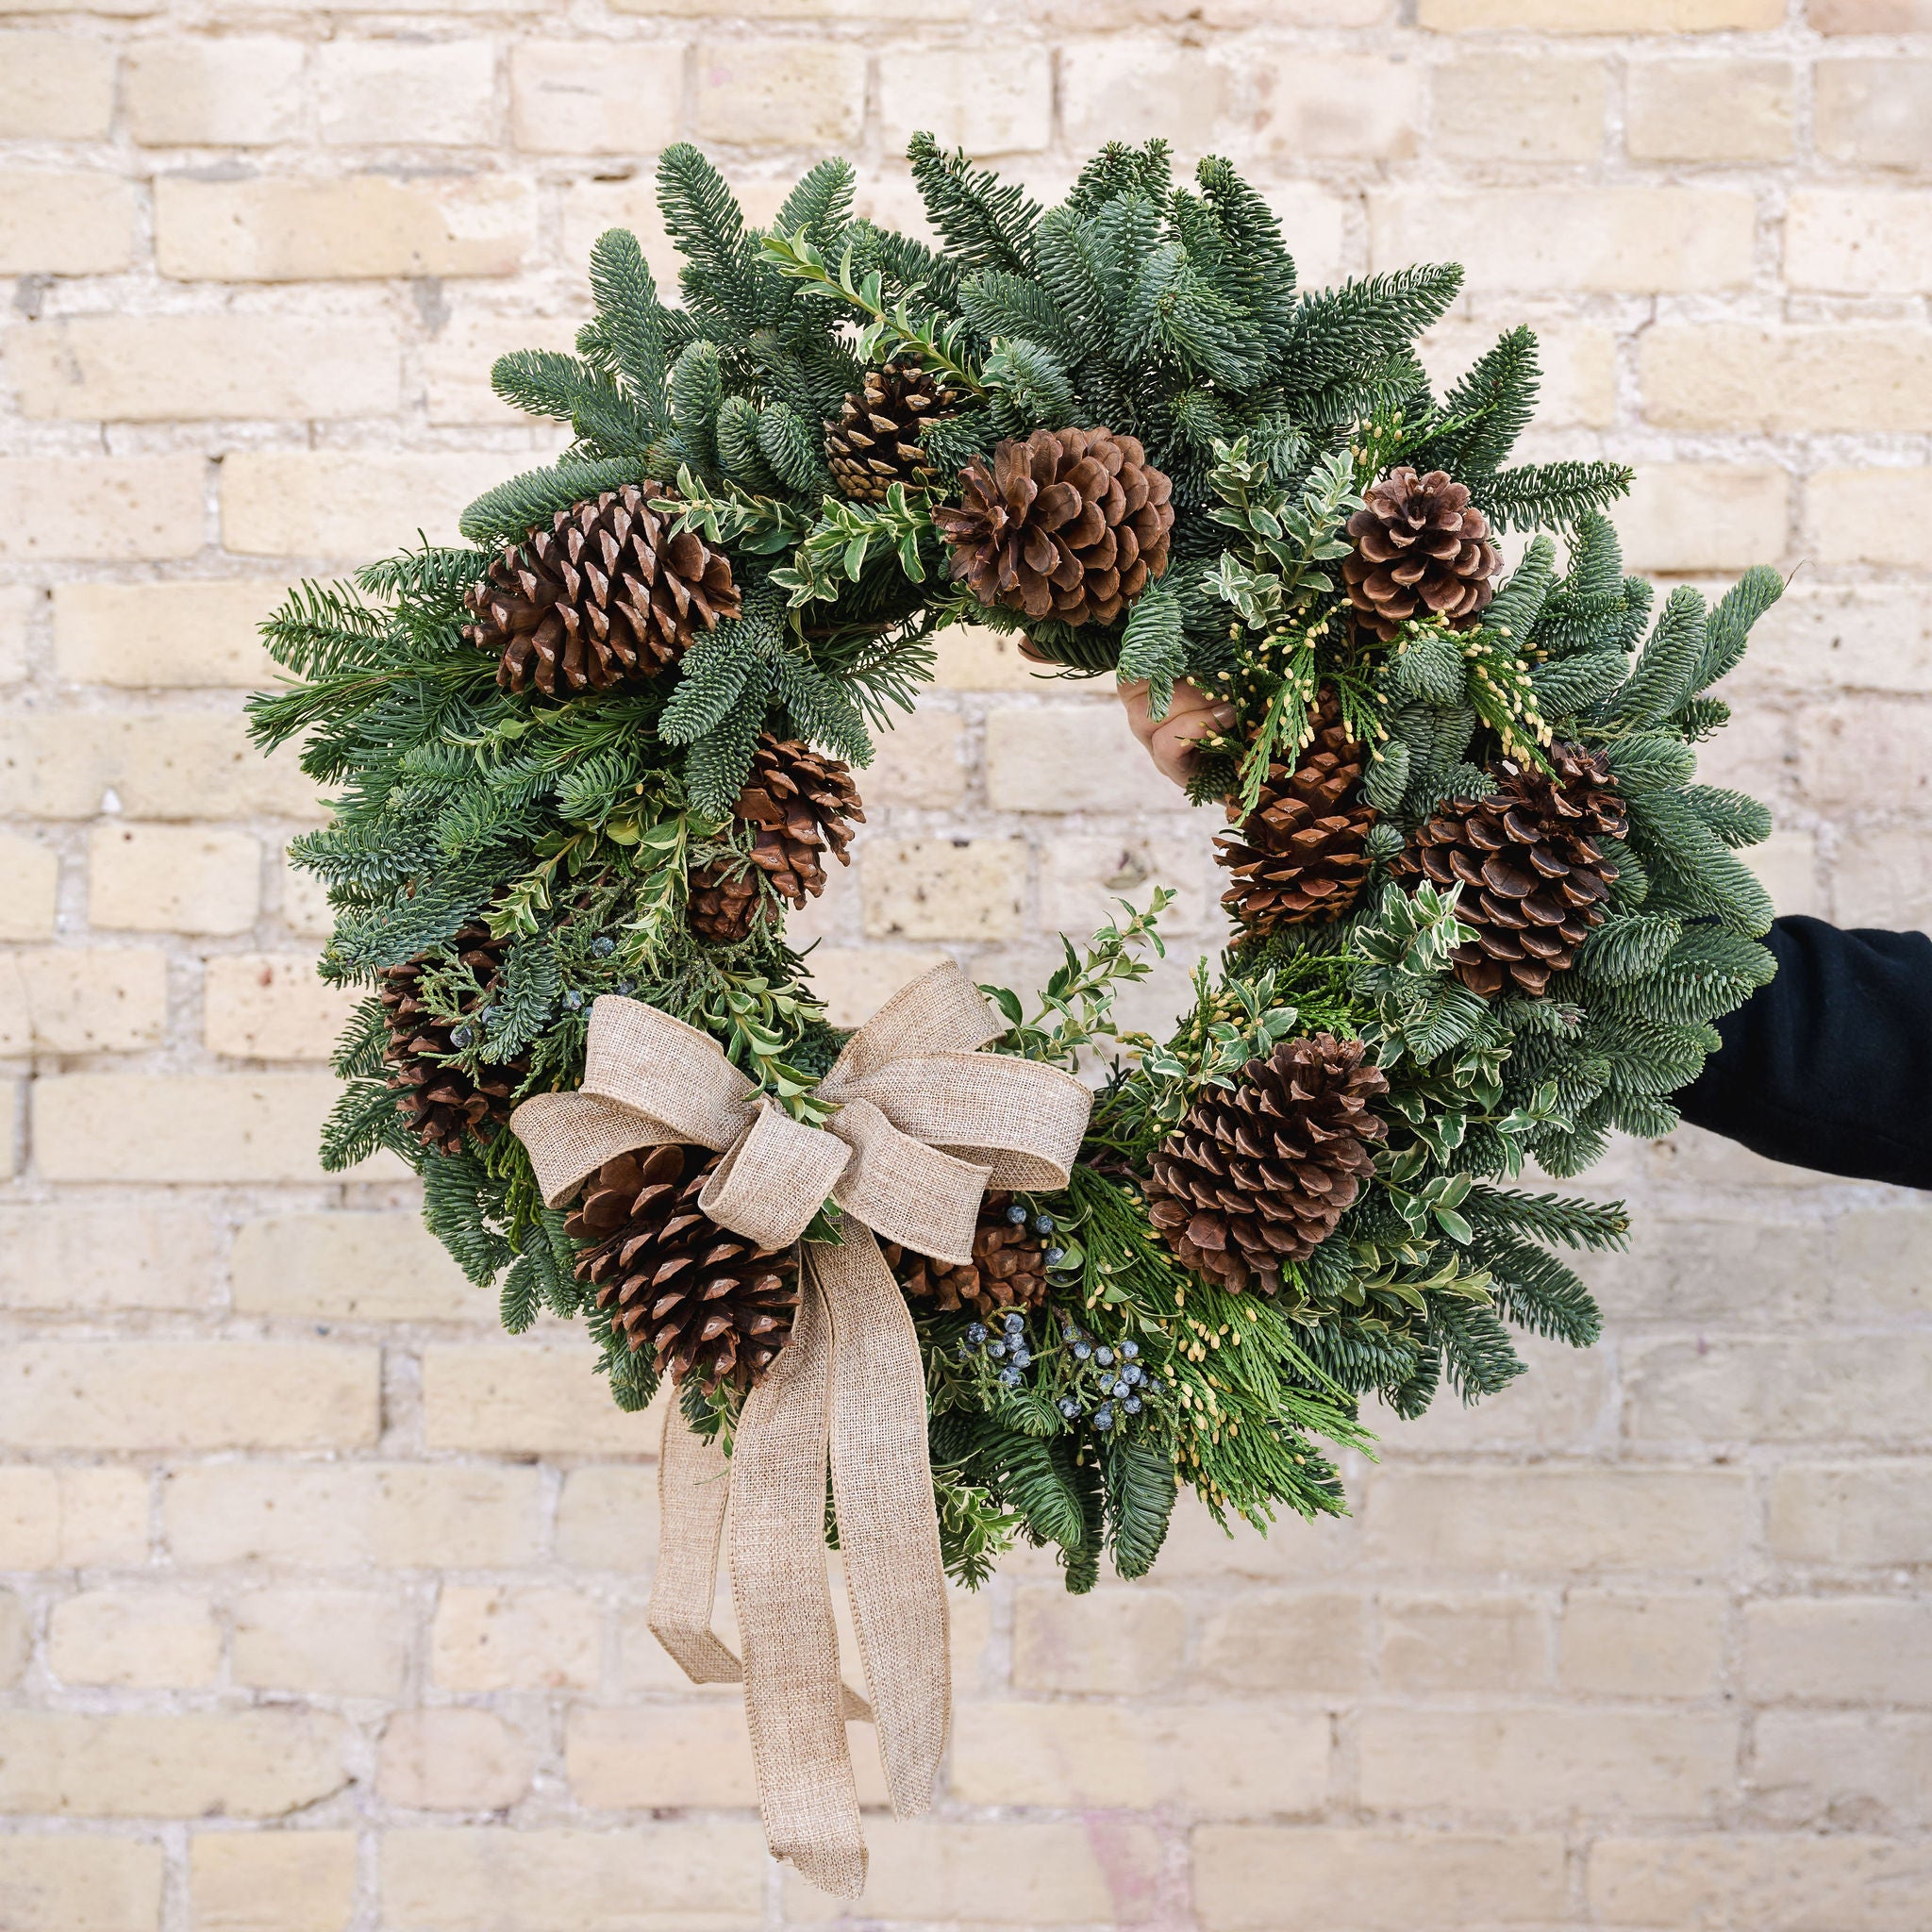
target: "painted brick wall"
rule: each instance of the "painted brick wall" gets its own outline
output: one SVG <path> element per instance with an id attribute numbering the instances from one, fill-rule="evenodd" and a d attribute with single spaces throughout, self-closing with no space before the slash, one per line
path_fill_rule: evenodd
<path id="1" fill-rule="evenodd" d="M 1469 264 L 1469 295 L 1431 352 L 1447 372 L 1524 316 L 1543 328 L 1550 373 L 1535 452 L 1627 458 L 1641 476 L 1624 525 L 1641 565 L 1713 583 L 1760 560 L 1798 573 L 1738 688 L 1741 717 L 1707 762 L 1776 803 L 1765 870 L 1782 908 L 1906 926 L 1932 923 L 1932 15 L 1927 0 L 433 0 L 398 10 L 261 0 L 0 0 L 0 1926 L 17 1932 L 709 1932 L 826 1921 L 759 1853 L 741 1719 L 728 1697 L 686 1690 L 646 1634 L 653 1432 L 608 1408 L 576 1335 L 506 1340 L 417 1227 L 394 1173 L 325 1182 L 311 1156 L 340 1001 L 308 977 L 325 912 L 280 855 L 316 808 L 300 774 L 249 756 L 239 706 L 264 669 L 251 628 L 287 581 L 450 528 L 472 492 L 553 446 L 491 399 L 492 356 L 569 337 L 591 239 L 623 221 L 663 260 L 647 189 L 654 151 L 679 134 L 714 151 L 761 214 L 802 163 L 833 147 L 859 157 L 872 210 L 911 218 L 896 148 L 927 125 L 1053 191 L 1103 137 L 1156 135 L 1231 153 L 1270 187 L 1308 281 L 1447 255 Z M 1390 1932 L 1593 1926 L 1644 1932 L 1916 1932 L 1932 1922 L 1932 1215 L 1907 1194 L 1814 1182 L 1691 1134 L 1621 1151 L 1601 1178 L 1641 1207 L 1635 1253 L 1596 1268 L 1610 1336 L 1588 1357 L 1541 1349 L 1517 1393 L 1399 1432 L 1348 1523 L 1228 1541 L 1187 1515 L 1154 1582 L 1073 1603 L 1025 1562 L 958 1614 L 958 1720 L 943 1805 L 928 1824 L 875 1823 L 867 1924 Z M 1177 885 L 1182 957 L 1211 932 L 1208 823 L 1158 794 L 1103 694 L 1030 682 L 989 637 L 964 635 L 872 774 L 859 861 L 815 914 L 824 988 L 849 1020 L 941 952 L 1028 985 L 1060 928 L 1086 931 L 1108 892 Z M 1144 1005 L 1171 1011 L 1179 959 Z"/>

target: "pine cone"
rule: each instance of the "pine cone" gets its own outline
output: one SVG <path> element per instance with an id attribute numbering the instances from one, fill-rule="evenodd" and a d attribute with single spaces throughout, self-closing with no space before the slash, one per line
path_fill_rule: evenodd
<path id="1" fill-rule="evenodd" d="M 1066 428 L 1002 441 L 994 450 L 991 470 L 977 458 L 960 473 L 961 505 L 938 510 L 933 519 L 953 547 L 952 576 L 967 578 L 981 603 L 1008 605 L 1037 620 L 1052 617 L 1071 625 L 1112 622 L 1166 568 L 1173 514 L 1170 479 L 1148 462 L 1140 441 L 1101 428 Z"/>
<path id="2" fill-rule="evenodd" d="M 956 1266 L 915 1255 L 894 1243 L 883 1243 L 883 1252 L 909 1295 L 933 1300 L 941 1310 L 967 1308 L 982 1316 L 1009 1307 L 1037 1307 L 1044 1302 L 1047 1291 L 1043 1241 L 1022 1221 L 1012 1222 L 1008 1210 L 1017 1204 L 1010 1193 L 995 1191 L 983 1196 L 970 1263 Z"/>
<path id="3" fill-rule="evenodd" d="M 1280 1266 L 1305 1257 L 1330 1234 L 1374 1169 L 1373 1142 L 1387 1132 L 1384 1124 L 1368 1110 L 1369 1100 L 1387 1091 L 1387 1080 L 1357 1041 L 1342 1041 L 1324 1032 L 1278 1043 L 1272 1056 L 1248 1061 L 1233 1089 L 1208 1089 L 1156 1155 L 1145 1191 L 1151 1220 L 1184 1264 L 1232 1292 L 1255 1283 L 1272 1294 L 1280 1289 Z"/>
<path id="4" fill-rule="evenodd" d="M 521 545 L 508 542 L 464 600 L 475 620 L 464 630 L 469 642 L 499 657 L 497 682 L 508 691 L 536 690 L 554 697 L 648 679 L 679 658 L 698 630 L 741 613 L 741 600 L 727 558 L 692 531 L 673 534 L 673 513 L 661 506 L 674 492 L 654 486 L 651 500 L 634 485 L 556 512 L 550 530 L 534 531 Z"/>
<path id="5" fill-rule="evenodd" d="M 722 942 L 741 941 L 770 908 L 757 888 L 760 872 L 779 895 L 798 909 L 823 891 L 827 879 L 820 856 L 827 844 L 841 864 L 848 864 L 852 824 L 865 821 L 849 766 L 799 741 L 760 733 L 749 776 L 734 807 L 734 817 L 757 828 L 748 864 L 721 860 L 702 866 L 690 875 L 690 925 L 702 939 Z"/>
<path id="6" fill-rule="evenodd" d="M 391 1070 L 387 1085 L 397 1091 L 396 1106 L 421 1141 L 452 1156 L 462 1151 L 469 1132 L 487 1143 L 512 1110 L 512 1096 L 527 1068 L 526 1058 L 488 1067 L 475 1076 L 443 1060 L 470 1044 L 471 1016 L 491 1002 L 501 981 L 504 945 L 484 924 L 474 924 L 461 929 L 448 944 L 386 971 L 378 996 L 388 1015 L 390 1037 L 384 1058 Z M 420 998 L 424 970 L 453 959 L 473 969 L 485 991 L 465 1002 L 461 1020 L 443 1020 L 432 1014 Z"/>
<path id="7" fill-rule="evenodd" d="M 1402 623 L 1420 614 L 1442 616 L 1453 628 L 1469 628 L 1492 599 L 1501 558 L 1484 514 L 1470 506 L 1470 491 L 1441 470 L 1421 476 L 1406 465 L 1391 470 L 1365 491 L 1365 508 L 1351 516 L 1346 526 L 1355 552 L 1341 562 L 1344 584 L 1360 625 L 1387 643 L 1394 639 Z"/>
<path id="8" fill-rule="evenodd" d="M 1335 691 L 1324 686 L 1312 712 L 1313 736 L 1292 767 L 1272 760 L 1256 808 L 1234 834 L 1218 835 L 1215 858 L 1235 878 L 1221 902 L 1250 934 L 1262 935 L 1285 925 L 1325 923 L 1346 914 L 1360 895 L 1370 868 L 1364 840 L 1377 817 L 1372 806 L 1351 799 L 1366 765 L 1364 747 L 1348 733 Z M 1240 806 L 1230 798 L 1225 807 L 1230 822 L 1236 822 Z"/>
<path id="9" fill-rule="evenodd" d="M 1603 755 L 1560 741 L 1549 748 L 1554 775 L 1504 759 L 1494 768 L 1500 788 L 1484 800 L 1450 799 L 1418 830 L 1395 869 L 1398 877 L 1424 877 L 1442 887 L 1463 886 L 1457 916 L 1479 936 L 1452 954 L 1460 979 L 1474 991 L 1491 997 L 1510 986 L 1530 996 L 1543 993 L 1552 972 L 1568 969 L 1589 931 L 1604 918 L 1608 891 L 1618 874 L 1592 841 L 1595 836 L 1621 837 L 1626 826 L 1625 808 Z"/>
<path id="10" fill-rule="evenodd" d="M 657 1368 L 680 1383 L 694 1374 L 708 1393 L 724 1382 L 742 1391 L 760 1377 L 790 1335 L 796 1298 L 794 1250 L 765 1250 L 713 1222 L 697 1205 L 697 1197 L 722 1157 L 699 1148 L 666 1144 L 622 1155 L 605 1162 L 586 1184 L 580 1204 L 565 1223 L 566 1234 L 585 1244 L 575 1268 L 576 1279 L 596 1285 L 598 1306 L 609 1311 L 632 1352 L 650 1346 Z"/>
<path id="11" fill-rule="evenodd" d="M 924 425 L 953 413 L 958 395 L 925 372 L 915 357 L 866 370 L 862 391 L 846 394 L 838 424 L 825 423 L 825 458 L 835 480 L 846 498 L 872 503 L 882 502 L 893 482 L 924 489 L 938 475 L 919 442 Z"/>

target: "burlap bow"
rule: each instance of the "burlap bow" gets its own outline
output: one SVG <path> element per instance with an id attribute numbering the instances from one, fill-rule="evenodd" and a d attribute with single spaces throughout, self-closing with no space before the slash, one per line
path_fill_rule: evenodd
<path id="1" fill-rule="evenodd" d="M 550 1206 L 562 1205 L 604 1160 L 640 1146 L 677 1141 L 724 1153 L 699 1201 L 714 1221 L 769 1248 L 794 1242 L 828 1195 L 845 1211 L 842 1241 L 804 1244 L 792 1336 L 743 1406 L 729 1460 L 668 1407 L 659 1474 L 662 1524 L 649 1611 L 651 1628 L 694 1683 L 743 1681 L 762 1817 L 771 1850 L 828 1893 L 858 1897 L 867 1865 L 844 1719 L 874 1719 L 894 1813 L 909 1818 L 929 1808 L 951 1718 L 946 1598 L 927 1452 L 924 1371 L 912 1320 L 873 1234 L 945 1262 L 968 1262 L 986 1187 L 1049 1190 L 1065 1186 L 1091 1108 L 1088 1089 L 1058 1069 L 976 1051 L 1005 1029 L 970 980 L 949 961 L 905 987 L 854 1035 L 817 1091 L 838 1108 L 823 1129 L 794 1121 L 759 1095 L 710 1037 L 641 1002 L 605 995 L 593 1006 L 582 1089 L 526 1100 L 512 1119 Z M 841 1547 L 871 1706 L 842 1686 L 823 1540 L 827 1442 Z M 744 1656 L 741 1664 L 710 1628 L 727 1494 L 731 1507 L 730 1576 Z"/>

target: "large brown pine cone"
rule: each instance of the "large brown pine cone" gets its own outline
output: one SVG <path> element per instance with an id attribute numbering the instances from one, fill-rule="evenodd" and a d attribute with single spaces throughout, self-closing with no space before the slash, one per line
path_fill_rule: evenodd
<path id="1" fill-rule="evenodd" d="M 1404 465 L 1389 472 L 1366 490 L 1363 508 L 1351 516 L 1345 528 L 1356 548 L 1341 562 L 1342 578 L 1358 625 L 1387 643 L 1396 638 L 1401 623 L 1420 615 L 1442 617 L 1454 629 L 1470 627 L 1491 600 L 1501 558 L 1483 512 L 1471 507 L 1469 490 L 1440 470 L 1421 475 Z"/>
<path id="2" fill-rule="evenodd" d="M 967 1308 L 982 1316 L 1009 1307 L 1037 1307 L 1046 1299 L 1047 1286 L 1042 1238 L 1030 1231 L 1024 1221 L 1012 1222 L 1008 1210 L 1017 1204 L 1010 1193 L 994 1190 L 982 1199 L 970 1263 L 956 1266 L 919 1256 L 890 1242 L 882 1248 L 907 1292 L 918 1298 L 933 1300 L 941 1310 Z"/>
<path id="3" fill-rule="evenodd" d="M 606 1161 L 586 1184 L 580 1203 L 564 1225 L 567 1234 L 584 1245 L 574 1271 L 577 1280 L 596 1285 L 598 1306 L 608 1310 L 632 1351 L 651 1348 L 657 1368 L 680 1383 L 694 1374 L 708 1392 L 725 1383 L 742 1391 L 760 1377 L 790 1336 L 795 1304 L 795 1250 L 767 1250 L 714 1223 L 697 1205 L 697 1196 L 721 1158 L 701 1148 L 667 1144 L 628 1153 Z"/>
<path id="4" fill-rule="evenodd" d="M 1235 878 L 1221 902 L 1249 933 L 1261 936 L 1284 925 L 1332 922 L 1356 904 L 1368 878 L 1369 863 L 1364 841 L 1377 816 L 1373 808 L 1353 797 L 1365 767 L 1365 747 L 1349 734 L 1333 687 L 1323 687 L 1313 711 L 1314 735 L 1291 766 L 1272 760 L 1255 811 L 1240 824 L 1240 832 L 1216 837 L 1216 858 Z M 1229 798 L 1225 808 L 1230 822 L 1238 822 L 1239 803 Z"/>
<path id="5" fill-rule="evenodd" d="M 485 1068 L 475 1076 L 443 1060 L 472 1042 L 456 1037 L 482 1024 L 473 1017 L 491 1000 L 501 981 L 504 943 L 479 923 L 463 927 L 446 946 L 416 957 L 384 973 L 379 996 L 388 1017 L 390 1038 L 385 1053 L 396 1107 L 420 1141 L 449 1155 L 462 1152 L 468 1133 L 487 1142 L 512 1110 L 512 1096 L 528 1066 L 525 1058 Z M 453 960 L 471 967 L 483 985 L 483 992 L 467 1000 L 460 1019 L 443 1020 L 431 1013 L 423 1003 L 421 982 L 425 969 Z"/>
<path id="6" fill-rule="evenodd" d="M 1054 618 L 1070 625 L 1112 622 L 1166 568 L 1173 518 L 1170 478 L 1150 464 L 1138 439 L 1101 428 L 1065 428 L 999 442 L 991 468 L 977 458 L 960 473 L 960 506 L 935 511 L 934 522 L 953 546 L 952 576 L 966 579 L 982 604 L 1009 606 L 1035 619 Z"/>
<path id="7" fill-rule="evenodd" d="M 1357 1042 L 1324 1033 L 1280 1042 L 1270 1057 L 1250 1060 L 1232 1088 L 1206 1090 L 1156 1156 L 1145 1191 L 1151 1220 L 1184 1264 L 1232 1292 L 1256 1285 L 1269 1292 L 1279 1291 L 1281 1265 L 1304 1258 L 1331 1233 L 1374 1167 L 1371 1143 L 1387 1133 L 1368 1103 L 1387 1091 L 1387 1080 Z"/>
<path id="8" fill-rule="evenodd" d="M 1419 828 L 1395 869 L 1398 876 L 1424 876 L 1443 888 L 1462 886 L 1457 915 L 1478 937 L 1452 954 L 1459 978 L 1475 992 L 1491 997 L 1510 987 L 1530 996 L 1543 993 L 1551 973 L 1568 968 L 1589 931 L 1604 918 L 1608 891 L 1618 874 L 1592 841 L 1599 836 L 1621 837 L 1627 823 L 1624 804 L 1603 755 L 1560 741 L 1549 747 L 1553 774 L 1505 758 L 1494 769 L 1499 790 L 1481 800 L 1451 799 Z"/>
<path id="9" fill-rule="evenodd" d="M 521 544 L 506 543 L 483 580 L 465 594 L 474 620 L 464 630 L 469 642 L 499 657 L 497 682 L 509 691 L 534 688 L 552 697 L 647 679 L 678 659 L 699 631 L 741 613 L 741 597 L 724 553 L 709 548 L 696 530 L 674 533 L 668 489 L 627 486 L 556 513 L 550 529 L 535 531 Z"/>
<path id="10" fill-rule="evenodd" d="M 841 492 L 852 500 L 881 503 L 894 482 L 920 489 L 931 485 L 937 473 L 919 442 L 924 425 L 953 413 L 958 395 L 927 373 L 916 358 L 908 358 L 866 370 L 862 391 L 846 394 L 838 423 L 825 423 L 825 459 Z"/>
<path id="11" fill-rule="evenodd" d="M 722 942 L 741 941 L 771 908 L 758 888 L 760 874 L 788 903 L 800 908 L 824 891 L 827 877 L 820 856 L 828 845 L 841 864 L 847 864 L 853 824 L 865 822 L 850 766 L 796 740 L 780 740 L 767 732 L 759 735 L 749 777 L 734 807 L 734 817 L 756 827 L 748 861 L 713 861 L 690 875 L 689 924 L 702 939 Z"/>

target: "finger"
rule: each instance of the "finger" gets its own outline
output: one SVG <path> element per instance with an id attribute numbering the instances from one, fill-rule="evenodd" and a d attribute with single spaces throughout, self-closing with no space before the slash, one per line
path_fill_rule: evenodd
<path id="1" fill-rule="evenodd" d="M 1220 704 L 1194 709 L 1168 719 L 1157 726 L 1147 744 L 1158 769 L 1174 782 L 1184 786 L 1191 775 L 1196 760 L 1195 747 L 1201 738 L 1230 727 L 1234 722 L 1233 707 Z"/>

